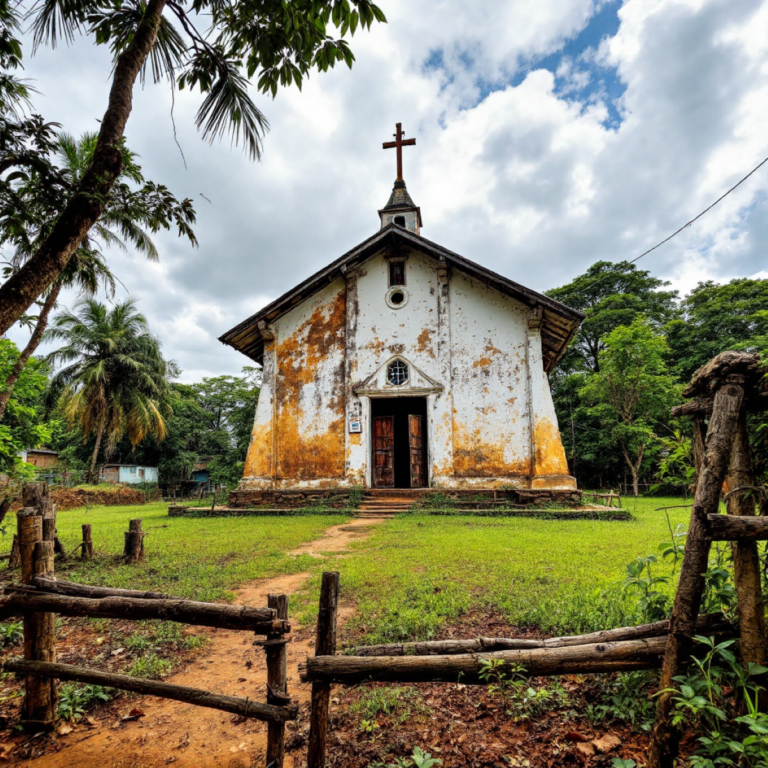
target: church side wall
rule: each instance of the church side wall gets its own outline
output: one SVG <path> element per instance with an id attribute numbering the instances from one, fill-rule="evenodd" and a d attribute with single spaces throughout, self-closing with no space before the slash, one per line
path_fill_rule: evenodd
<path id="1" fill-rule="evenodd" d="M 346 285 L 340 278 L 279 319 L 274 326 L 274 392 L 268 394 L 272 404 L 273 429 L 271 458 L 266 438 L 269 404 L 262 409 L 260 398 L 252 441 L 241 489 L 271 488 L 334 487 L 343 484 L 345 473 L 345 411 L 344 378 L 346 314 Z M 268 468 L 271 476 L 258 475 Z M 267 367 L 267 355 L 265 349 L 265 375 Z"/>
<path id="2" fill-rule="evenodd" d="M 531 468 L 531 439 L 528 403 L 527 336 L 527 308 L 516 301 L 454 269 L 449 280 L 450 292 L 453 401 L 453 477 L 445 477 L 437 484 L 444 487 L 490 487 L 509 485 L 522 488 L 529 487 Z"/>

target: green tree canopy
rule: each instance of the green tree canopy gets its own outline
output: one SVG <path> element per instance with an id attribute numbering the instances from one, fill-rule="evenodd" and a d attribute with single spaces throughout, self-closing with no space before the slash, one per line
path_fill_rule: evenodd
<path id="1" fill-rule="evenodd" d="M 0 425 L 0 472 L 12 476 L 27 476 L 32 468 L 22 461 L 19 452 L 27 448 L 34 448 L 46 443 L 51 437 L 49 428 L 45 422 L 42 404 L 43 397 L 48 381 L 47 368 L 40 360 L 32 359 L 24 368 L 7 402 L 6 417 Z M 0 339 L 0 381 L 4 381 L 17 362 L 20 352 L 14 343 L 8 339 Z"/>
<path id="2" fill-rule="evenodd" d="M 627 262 L 612 263 L 601 261 L 595 263 L 583 274 L 564 286 L 548 291 L 547 295 L 573 308 L 585 312 L 586 316 L 573 343 L 562 359 L 558 369 L 564 374 L 581 370 L 598 371 L 600 364 L 599 354 L 605 347 L 605 338 L 616 328 L 632 324 L 638 317 L 642 317 L 655 326 L 660 326 L 674 318 L 677 313 L 676 301 L 678 292 L 659 290 L 669 284 Z"/>
<path id="3" fill-rule="evenodd" d="M 195 213 L 190 200 L 178 201 L 164 186 L 145 180 L 135 154 L 122 145 L 122 170 L 108 197 L 101 217 L 86 235 L 64 269 L 39 302 L 38 316 L 26 318 L 33 327 L 31 337 L 5 381 L 4 391 L 0 395 L 0 421 L 15 382 L 28 359 L 35 353 L 46 329 L 50 314 L 63 287 L 77 287 L 83 295 L 93 295 L 101 284 L 114 295 L 114 278 L 106 263 L 103 248 L 109 245 L 127 250 L 128 245 L 154 261 L 159 256 L 151 235 L 162 228 L 168 229 L 175 223 L 180 236 L 185 236 L 195 245 L 196 240 L 191 227 L 195 220 Z M 10 251 L 5 275 L 11 274 L 21 268 L 43 239 L 49 235 L 66 202 L 66 190 L 75 188 L 91 163 L 97 140 L 96 133 L 85 133 L 78 140 L 66 133 L 56 135 L 52 132 L 43 157 L 39 157 L 31 167 L 19 170 L 0 181 L 0 250 Z M 4 150 L 0 131 L 0 154 Z M 57 181 L 51 185 L 52 173 Z"/>
<path id="4" fill-rule="evenodd" d="M 138 311 L 133 300 L 118 303 L 110 309 L 91 298 L 79 303 L 73 311 L 64 311 L 55 317 L 50 329 L 46 333 L 48 340 L 64 340 L 66 345 L 47 357 L 50 364 L 62 366 L 51 380 L 48 396 L 49 404 L 57 401 L 70 426 L 77 425 L 85 438 L 93 433 L 96 437 L 89 473 L 93 480 L 99 448 L 104 437 L 109 452 L 126 433 L 134 447 L 150 434 L 161 440 L 167 435 L 165 418 L 170 412 L 168 389 L 169 364 L 162 358 L 159 342 L 149 331 L 146 319 Z"/>
<path id="5" fill-rule="evenodd" d="M 669 420 L 669 409 L 679 395 L 679 388 L 673 376 L 669 374 L 665 360 L 668 350 L 665 339 L 643 318 L 638 318 L 630 325 L 617 327 L 603 339 L 604 349 L 600 352 L 599 368 L 588 376 L 580 395 L 589 406 L 591 415 L 598 419 L 614 444 L 619 448 L 632 475 L 634 492 L 637 497 L 640 472 L 644 460 L 658 443 L 655 431 Z"/>
<path id="6" fill-rule="evenodd" d="M 701 283 L 681 302 L 682 318 L 671 321 L 667 327 L 667 339 L 671 349 L 674 368 L 683 382 L 687 382 L 698 368 L 721 352 L 732 349 L 764 354 L 768 353 L 768 279 L 754 279 L 742 278 L 733 280 L 726 284 L 718 284 L 712 281 Z"/>

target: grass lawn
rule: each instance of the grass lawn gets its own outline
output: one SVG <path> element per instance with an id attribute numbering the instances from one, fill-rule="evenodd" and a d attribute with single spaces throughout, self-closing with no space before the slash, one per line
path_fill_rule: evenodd
<path id="1" fill-rule="evenodd" d="M 73 558 L 55 565 L 58 577 L 93 584 L 125 588 L 158 590 L 179 596 L 205 601 L 228 597 L 228 591 L 250 580 L 317 568 L 317 560 L 308 556 L 290 557 L 286 553 L 306 542 L 320 537 L 326 529 L 347 519 L 341 515 L 314 515 L 289 517 L 195 518 L 169 518 L 167 514 L 168 502 L 155 502 L 140 506 L 95 506 L 58 512 L 57 518 L 58 533 L 66 551 L 70 551 L 82 541 L 81 524 L 91 523 L 96 558 L 87 564 Z M 122 553 L 125 532 L 130 518 L 142 518 L 145 532 L 145 562 L 134 565 L 124 565 L 118 556 Z M 4 525 L 7 533 L 0 540 L 0 552 L 9 553 L 16 526 L 15 516 L 10 514 Z"/>
<path id="2" fill-rule="evenodd" d="M 62 578 L 109 586 L 157 590 L 201 600 L 227 598 L 230 590 L 249 580 L 305 570 L 314 574 L 292 604 L 291 613 L 310 623 L 315 616 L 321 570 L 340 570 L 342 596 L 358 604 L 349 629 L 373 643 L 434 637 L 443 625 L 471 609 L 496 610 L 512 624 L 534 626 L 551 633 L 581 632 L 636 622 L 634 597 L 621 590 L 627 562 L 658 550 L 659 543 L 671 540 L 667 520 L 659 507 L 684 503 L 679 499 L 625 499 L 624 506 L 635 515 L 632 521 L 562 520 L 460 516 L 404 515 L 374 527 L 370 538 L 353 544 L 353 553 L 319 560 L 308 556 L 290 557 L 286 552 L 321 536 L 328 527 L 348 519 L 343 515 L 219 518 L 168 518 L 166 502 L 124 507 L 91 507 L 59 512 L 58 531 L 67 552 L 81 542 L 81 523 L 91 522 L 97 557 L 91 564 L 73 560 L 57 564 L 57 574 Z M 142 517 L 147 536 L 145 563 L 126 566 L 119 559 L 129 518 Z M 689 509 L 672 509 L 669 513 L 672 526 L 689 521 Z M 10 518 L 0 545 L 8 552 L 16 519 Z M 657 564 L 658 575 L 671 574 L 671 561 Z"/>
<path id="3" fill-rule="evenodd" d="M 325 565 L 340 571 L 342 596 L 356 601 L 358 609 L 349 629 L 362 634 L 369 643 L 432 638 L 444 622 L 452 620 L 471 608 L 494 609 L 513 624 L 536 626 L 547 632 L 562 633 L 589 631 L 636 622 L 634 607 L 637 599 L 621 590 L 626 564 L 637 557 L 658 552 L 659 543 L 671 540 L 666 514 L 654 510 L 665 505 L 682 505 L 682 499 L 625 499 L 624 506 L 635 515 L 632 521 L 553 520 L 522 518 L 439 517 L 423 515 L 401 516 L 376 528 L 371 538 L 357 545 L 355 553 Z M 316 612 L 317 575 L 309 582 L 301 614 L 306 621 Z M 671 524 L 689 523 L 690 509 L 674 509 L 669 511 Z M 658 564 L 657 575 L 671 574 L 672 566 L 670 561 Z"/>

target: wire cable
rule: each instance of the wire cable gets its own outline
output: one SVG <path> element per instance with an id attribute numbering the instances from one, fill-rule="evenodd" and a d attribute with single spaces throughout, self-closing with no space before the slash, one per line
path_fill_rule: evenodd
<path id="1" fill-rule="evenodd" d="M 695 222 L 718 204 L 726 197 L 743 183 L 765 164 L 768 163 L 768 156 L 751 171 L 704 210 L 669 236 L 628 263 L 634 263 L 666 243 Z"/>

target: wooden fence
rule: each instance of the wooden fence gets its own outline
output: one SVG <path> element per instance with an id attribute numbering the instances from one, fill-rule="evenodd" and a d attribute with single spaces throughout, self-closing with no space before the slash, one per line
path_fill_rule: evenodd
<path id="1" fill-rule="evenodd" d="M 647 768 L 672 768 L 676 761 L 680 734 L 671 724 L 673 678 L 690 659 L 695 634 L 722 635 L 734 632 L 721 616 L 699 616 L 710 549 L 712 541 L 733 541 L 735 586 L 738 598 L 739 648 L 743 665 L 768 663 L 768 644 L 756 541 L 768 539 L 768 492 L 756 485 L 747 433 L 746 412 L 768 409 L 767 377 L 756 356 L 726 351 L 698 371 L 684 393 L 699 399 L 674 410 L 674 415 L 694 415 L 696 422 L 698 474 L 690 526 L 670 621 L 571 637 L 536 640 L 513 638 L 490 638 L 369 646 L 356 649 L 357 656 L 336 656 L 336 607 L 340 575 L 328 572 L 323 576 L 315 655 L 302 666 L 302 681 L 313 683 L 307 768 L 325 768 L 330 685 L 355 685 L 368 681 L 486 684 L 490 681 L 481 673 L 489 658 L 500 661 L 499 672 L 523 669 L 528 676 L 599 673 L 662 668 L 656 716 L 649 747 Z M 728 515 L 718 514 L 723 484 L 728 488 L 725 498 Z M 760 505 L 761 516 L 756 515 L 756 503 Z"/>
<path id="2" fill-rule="evenodd" d="M 57 580 L 54 573 L 55 513 L 45 484 L 28 484 L 24 489 L 24 507 L 17 515 L 17 539 L 21 568 L 20 584 L 6 586 L 0 601 L 0 621 L 16 615 L 23 617 L 24 637 L 24 659 L 6 662 L 3 669 L 24 676 L 25 697 L 22 706 L 21 726 L 35 730 L 52 728 L 57 714 L 57 680 L 77 681 L 181 701 L 268 722 L 267 767 L 282 768 L 284 759 L 285 721 L 297 719 L 298 707 L 287 694 L 288 599 L 286 595 L 269 595 L 267 608 L 197 602 L 173 597 L 160 593 L 93 586 Z M 261 643 L 266 653 L 267 673 L 266 701 L 262 703 L 247 697 L 228 696 L 190 687 L 90 669 L 56 662 L 55 619 L 56 615 L 131 620 L 157 619 L 196 625 L 252 632 L 266 637 Z M 125 556 L 129 559 L 140 558 L 143 545 L 142 521 L 133 521 L 125 541 Z M 84 526 L 83 556 L 87 558 L 93 553 L 89 526 Z"/>

